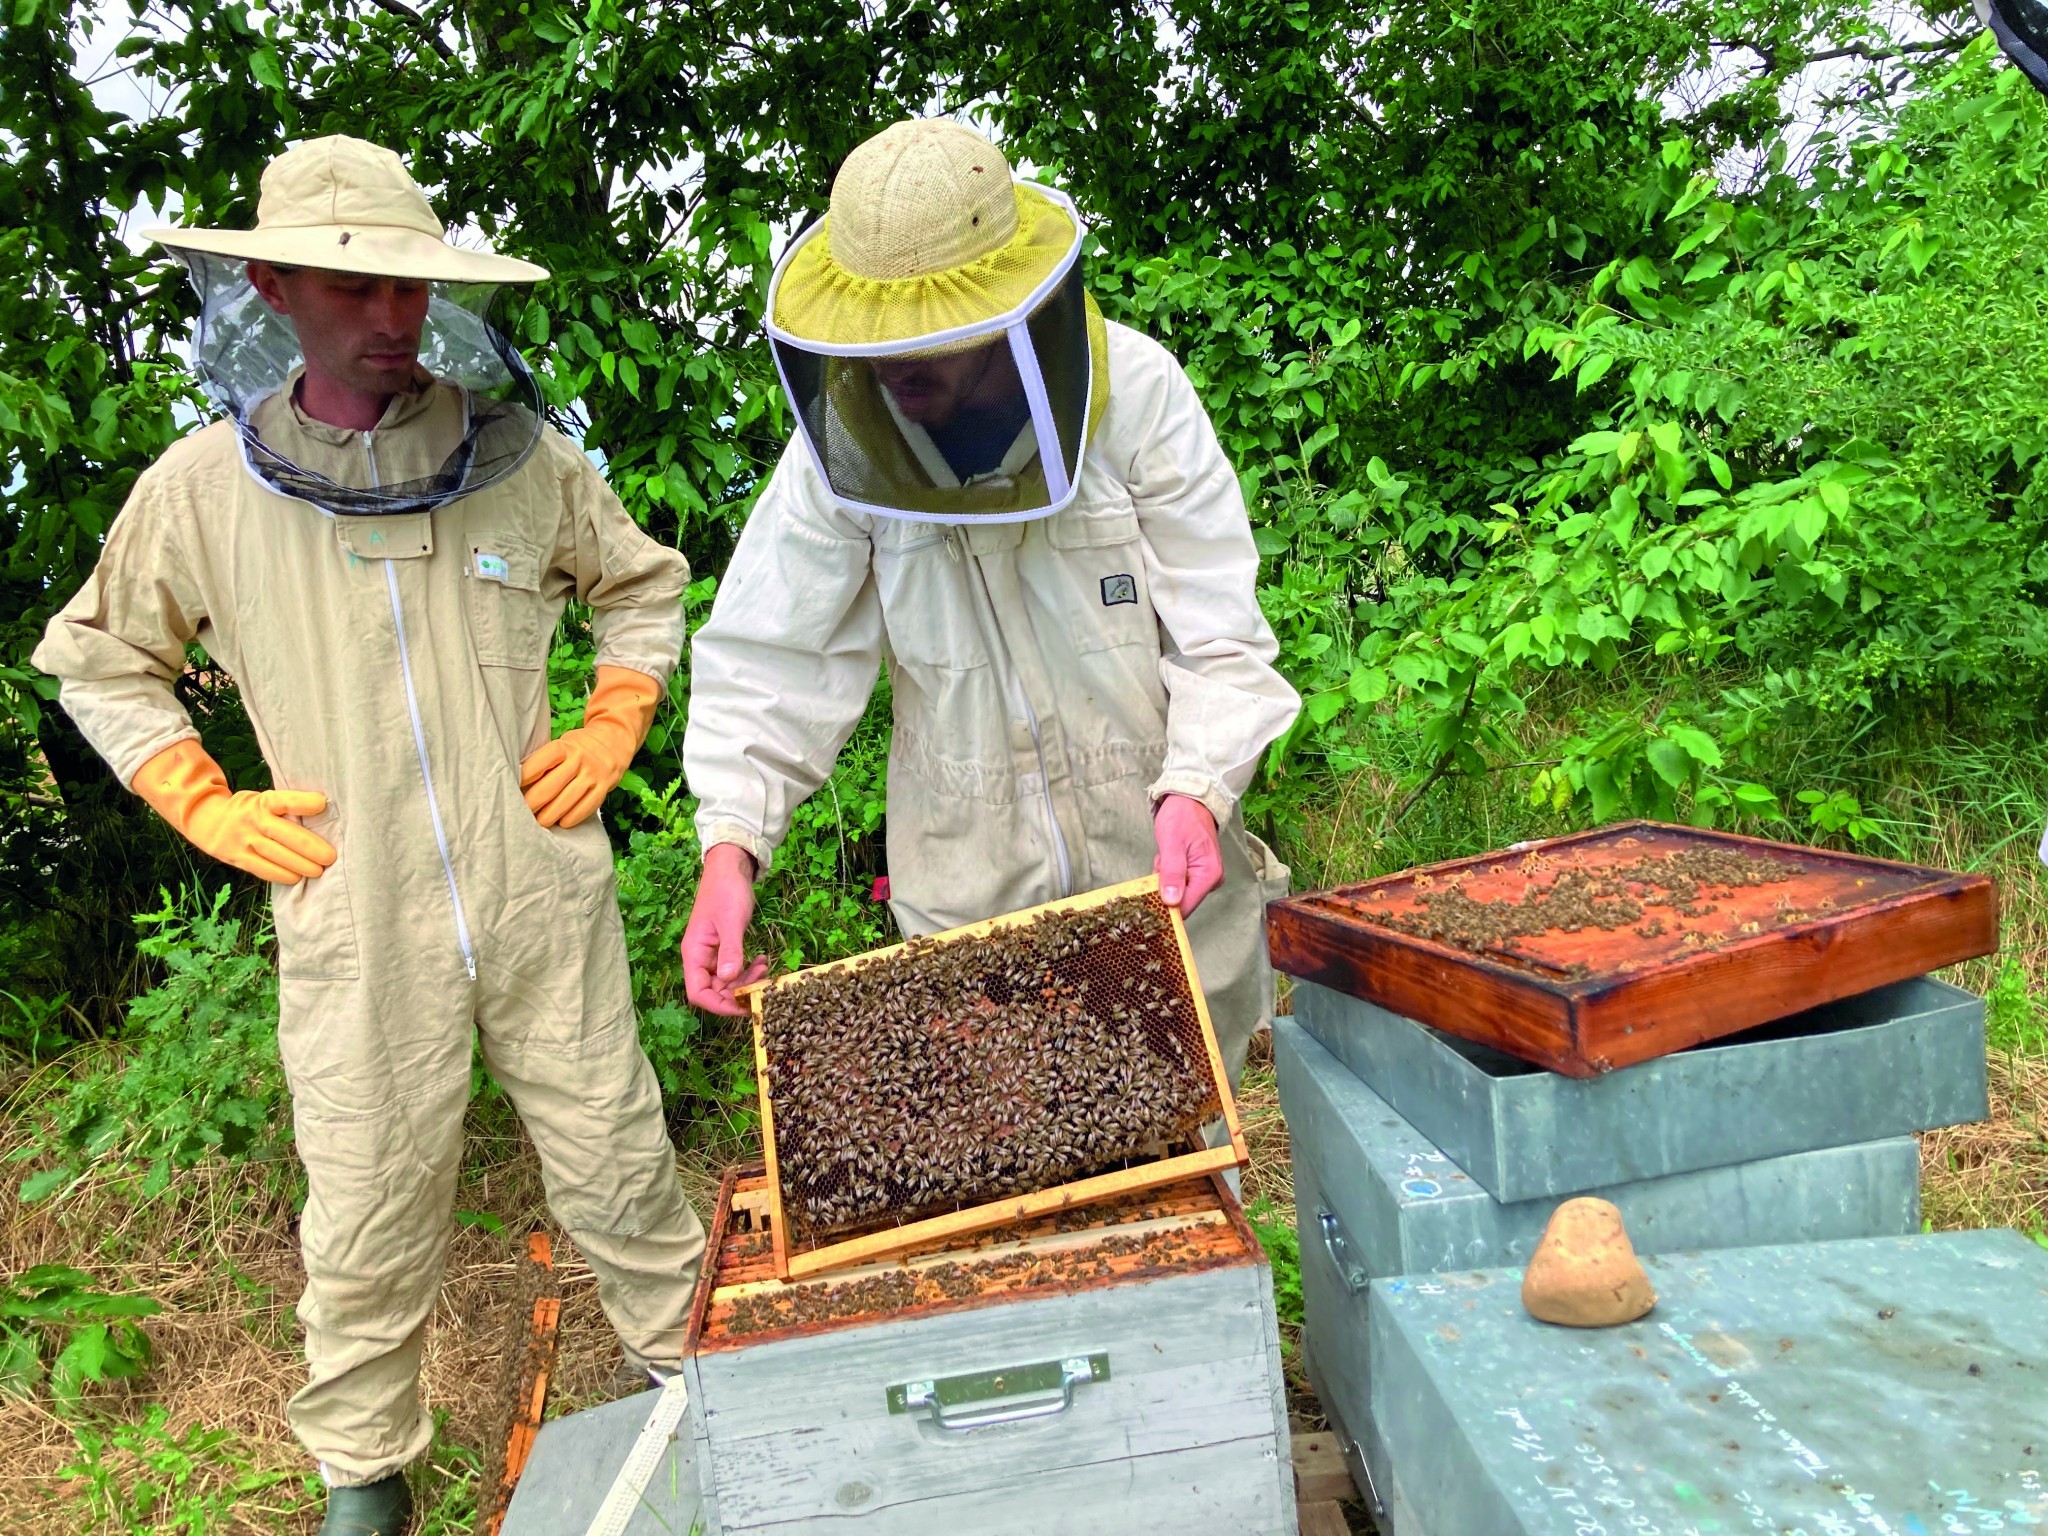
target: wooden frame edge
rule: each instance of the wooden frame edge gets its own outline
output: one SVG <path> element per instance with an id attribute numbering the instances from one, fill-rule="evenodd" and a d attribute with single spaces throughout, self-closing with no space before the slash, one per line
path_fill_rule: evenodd
<path id="1" fill-rule="evenodd" d="M 1184 1154 L 1010 1198 L 893 1227 L 791 1256 L 781 1278 L 794 1280 L 850 1264 L 876 1259 L 924 1242 L 998 1227 L 1030 1217 L 1088 1204 L 1110 1196 L 1150 1188 L 1239 1164 L 1234 1145 Z"/>
<path id="2" fill-rule="evenodd" d="M 694 1357 L 712 1301 L 720 1246 L 729 1228 L 738 1181 L 751 1170 L 751 1165 L 736 1164 L 728 1167 L 723 1174 L 712 1221 L 707 1229 L 705 1249 L 701 1260 L 685 1337 L 684 1358 Z"/>
<path id="3" fill-rule="evenodd" d="M 1219 1101 L 1221 1115 L 1227 1130 L 1230 1145 L 1236 1155 L 1236 1166 L 1245 1166 L 1249 1161 L 1248 1147 L 1242 1133 L 1228 1070 L 1223 1060 L 1182 913 L 1178 907 L 1169 906 L 1167 910 L 1200 1025 Z M 1150 882 L 1156 887 L 1156 877 Z"/>
<path id="4" fill-rule="evenodd" d="M 551 1239 L 544 1228 L 536 1228 L 527 1235 L 526 1259 L 547 1277 L 548 1288 L 534 1298 L 527 1320 L 527 1339 L 538 1347 L 538 1359 L 524 1398 L 514 1405 L 495 1486 L 478 1490 L 480 1508 L 490 1508 L 480 1527 L 481 1536 L 498 1536 L 542 1425 L 549 1387 L 558 1358 L 561 1297 L 554 1267 Z"/>
<path id="5" fill-rule="evenodd" d="M 778 1276 L 787 1277 L 789 1259 L 786 1226 L 780 1185 L 770 1081 L 770 1070 L 763 1025 L 761 994 L 757 991 L 749 996 L 750 1020 L 756 1063 L 757 1087 L 761 1121 L 761 1134 L 770 1222 L 770 1237 Z"/>
<path id="6" fill-rule="evenodd" d="M 896 955 L 914 943 L 937 943 L 984 936 L 998 928 L 1035 920 L 1042 915 L 1087 909 L 1130 896 L 1158 892 L 1157 875 L 1146 876 L 1051 901 L 877 949 L 765 979 L 735 990 L 735 995 L 755 1000 L 765 993 L 806 978 L 869 964 Z"/>

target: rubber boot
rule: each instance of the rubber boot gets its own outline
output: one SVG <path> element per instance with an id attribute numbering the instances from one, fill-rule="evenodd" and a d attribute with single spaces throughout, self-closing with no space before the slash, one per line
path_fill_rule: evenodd
<path id="1" fill-rule="evenodd" d="M 329 1492 L 325 1518 L 317 1536 L 403 1536 L 410 1523 L 412 1512 L 412 1499 L 404 1474 L 398 1473 L 366 1485 L 332 1488 Z"/>

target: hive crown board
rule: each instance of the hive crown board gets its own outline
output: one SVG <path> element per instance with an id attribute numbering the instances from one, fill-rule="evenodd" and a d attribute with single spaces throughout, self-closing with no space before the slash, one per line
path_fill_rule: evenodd
<path id="1" fill-rule="evenodd" d="M 1276 968 L 1566 1075 L 1584 1078 L 1647 1060 L 1996 949 L 1998 892 L 1988 878 L 1693 828 L 1632 821 L 1277 902 L 1268 907 L 1268 943 Z"/>
<path id="2" fill-rule="evenodd" d="M 1944 1536 L 1951 1532 L 2040 1531 L 2048 1521 L 2048 1253 L 2016 1232 L 1992 1230 L 1651 1256 L 1644 1261 L 1659 1298 L 1648 1317 L 1623 1326 L 1582 1331 L 1535 1322 L 1520 1306 L 1521 1269 L 1496 1269 L 1375 1284 L 1371 1296 L 1372 1412 L 1394 1487 L 1381 1490 L 1400 1513 L 1393 1536 L 1705 1536 L 1753 1531 L 1831 1536 Z"/>
<path id="3" fill-rule="evenodd" d="M 855 1531 L 882 1536 L 1179 1536 L 1192 1530 L 1295 1536 L 1295 1507 L 1271 1270 L 1234 1200 L 1213 1175 L 889 1260 L 798 1281 L 780 1281 L 749 1217 L 760 1216 L 762 1173 L 729 1178 L 714 1221 L 686 1362 L 692 1447 L 707 1536 L 818 1536 Z"/>
<path id="4" fill-rule="evenodd" d="M 1464 1172 L 1498 1199 L 1513 1203 L 1822 1148 L 1855 1144 L 1981 1119 L 1989 1113 L 1983 1001 L 1967 991 L 1921 976 L 1592 1079 L 1566 1078 L 1390 1013 L 1376 1004 L 1306 982 L 1293 993 L 1294 1020 Z"/>

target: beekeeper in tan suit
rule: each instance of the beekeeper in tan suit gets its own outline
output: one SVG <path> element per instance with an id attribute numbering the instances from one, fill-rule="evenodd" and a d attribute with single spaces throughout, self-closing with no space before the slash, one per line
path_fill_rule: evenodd
<path id="1" fill-rule="evenodd" d="M 792 244 L 770 286 L 769 333 L 799 428 L 752 513 L 694 648 L 685 761 L 707 857 L 683 947 L 688 995 L 704 1008 L 734 1011 L 733 989 L 766 969 L 743 958 L 753 879 L 768 868 L 796 805 L 820 784 L 862 713 L 886 657 L 895 713 L 887 792 L 892 911 L 905 934 L 921 935 L 1158 870 L 1166 899 L 1182 905 L 1225 1059 L 1235 1077 L 1252 1031 L 1272 1010 L 1262 905 L 1285 890 L 1287 871 L 1243 825 L 1238 803 L 1265 749 L 1294 719 L 1300 699 L 1273 667 L 1277 644 L 1255 600 L 1257 557 L 1237 480 L 1187 375 L 1158 343 L 1101 317 L 1081 282 L 1081 220 L 1059 192 L 1013 178 L 1001 152 L 959 123 L 900 122 L 855 149 L 836 176 L 828 215 Z"/>
<path id="2" fill-rule="evenodd" d="M 160 229 L 151 236 L 184 256 L 203 297 L 196 363 L 226 417 L 183 439 L 139 479 L 87 584 L 52 622 L 34 660 L 61 680 L 61 701 L 116 773 L 205 851 L 272 881 L 281 984 L 279 1038 L 310 1195 L 301 1223 L 308 1383 L 289 1406 L 292 1425 L 333 1486 L 323 1533 L 388 1536 L 409 1518 L 404 1468 L 432 1434 L 416 1393 L 421 1343 L 448 1247 L 475 1037 L 540 1151 L 551 1209 L 598 1275 L 601 1299 L 632 1361 L 657 1368 L 678 1362 L 703 1233 L 681 1190 L 653 1073 L 638 1041 L 608 839 L 595 811 L 643 739 L 683 643 L 684 559 L 642 534 L 580 450 L 541 424 L 532 377 L 464 285 L 535 282 L 548 274 L 523 262 L 450 247 L 426 199 L 391 152 L 339 136 L 302 144 L 267 167 L 255 231 Z M 233 792 L 171 692 L 194 641 L 235 678 L 276 788 Z M 598 670 L 582 726 L 551 741 L 546 662 L 565 600 L 593 606 Z"/>

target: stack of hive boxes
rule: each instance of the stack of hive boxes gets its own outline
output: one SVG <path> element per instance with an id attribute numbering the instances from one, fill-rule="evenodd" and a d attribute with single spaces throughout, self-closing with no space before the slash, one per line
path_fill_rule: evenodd
<path id="1" fill-rule="evenodd" d="M 1987 1093 L 1982 1001 L 1928 976 L 1894 983 L 1752 1030 L 1594 1078 L 1563 1077 L 1309 981 L 1296 983 L 1292 1016 L 1276 1023 L 1275 1050 L 1282 1104 L 1292 1137 L 1309 1373 L 1367 1495 L 1379 1502 L 1392 1483 L 1371 1418 L 1367 1298 L 1369 1281 L 1524 1264 L 1558 1202 L 1595 1193 L 1620 1207 L 1638 1251 L 1648 1254 L 1909 1234 L 1920 1228 L 1916 1131 L 1984 1117 Z"/>

